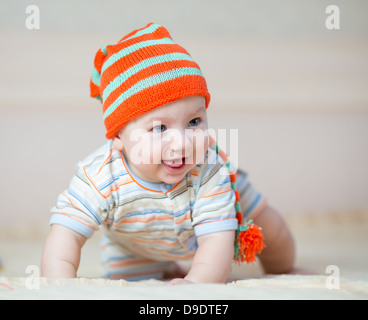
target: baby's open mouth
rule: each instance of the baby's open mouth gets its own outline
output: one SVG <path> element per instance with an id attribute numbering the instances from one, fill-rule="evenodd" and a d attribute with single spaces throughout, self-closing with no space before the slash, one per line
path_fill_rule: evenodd
<path id="1" fill-rule="evenodd" d="M 171 167 L 178 167 L 182 166 L 185 162 L 185 158 L 180 158 L 182 159 L 167 160 L 163 160 L 164 164 L 165 164 Z"/>
<path id="2" fill-rule="evenodd" d="M 167 160 L 163 160 L 162 162 L 166 169 L 171 173 L 179 173 L 183 171 L 186 166 L 185 163 L 185 158 L 180 158 L 182 159 Z"/>

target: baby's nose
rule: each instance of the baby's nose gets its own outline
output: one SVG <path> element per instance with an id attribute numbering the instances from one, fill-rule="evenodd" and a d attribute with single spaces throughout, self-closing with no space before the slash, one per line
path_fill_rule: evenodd
<path id="1" fill-rule="evenodd" d="M 170 139 L 169 141 L 168 148 L 171 154 L 169 155 L 173 158 L 181 158 L 190 156 L 192 153 L 192 142 L 190 138 L 183 132 L 181 132 L 178 130 L 173 130 L 170 134 Z"/>

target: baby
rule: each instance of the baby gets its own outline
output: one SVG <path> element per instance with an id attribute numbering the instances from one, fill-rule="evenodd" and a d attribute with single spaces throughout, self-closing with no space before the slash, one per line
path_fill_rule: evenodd
<path id="1" fill-rule="evenodd" d="M 266 247 L 259 256 L 265 273 L 284 273 L 293 271 L 294 255 L 294 241 L 281 216 L 267 204 L 265 199 L 249 182 L 246 174 L 240 170 L 234 176 L 223 153 L 214 147 L 209 136 L 206 112 L 210 99 L 205 80 L 199 67 L 185 49 L 174 42 L 169 33 L 164 27 L 152 23 L 127 35 L 116 44 L 103 47 L 96 53 L 90 86 L 92 96 L 102 101 L 107 143 L 79 162 L 68 189 L 59 196 L 50 221 L 51 228 L 45 243 L 42 258 L 42 275 L 48 277 L 76 277 L 83 244 L 103 225 L 102 254 L 104 276 L 113 279 L 138 280 L 152 278 L 173 278 L 168 284 L 217 282 L 222 283 L 226 281 L 236 251 L 239 250 L 239 229 L 257 230 L 257 225 L 262 228 Z M 184 272 L 175 261 L 193 259 L 189 272 Z M 244 218 L 253 220 L 256 224 L 242 229 L 238 226 Z"/>

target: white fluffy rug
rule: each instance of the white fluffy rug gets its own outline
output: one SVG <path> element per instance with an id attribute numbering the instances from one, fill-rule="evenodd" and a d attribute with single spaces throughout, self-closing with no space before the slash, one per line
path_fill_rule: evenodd
<path id="1" fill-rule="evenodd" d="M 131 299 L 146 300 L 163 300 L 167 299 L 174 300 L 237 300 L 260 299 L 368 299 L 368 281 L 340 279 L 339 287 L 329 289 L 327 276 L 282 275 L 237 281 L 226 284 L 205 284 L 177 286 L 165 286 L 164 282 L 153 280 L 137 282 L 127 282 L 123 280 L 89 279 L 85 278 L 73 279 L 52 279 L 41 278 L 37 280 L 24 278 L 0 277 L 0 299 L 112 299 L 127 300 Z"/>

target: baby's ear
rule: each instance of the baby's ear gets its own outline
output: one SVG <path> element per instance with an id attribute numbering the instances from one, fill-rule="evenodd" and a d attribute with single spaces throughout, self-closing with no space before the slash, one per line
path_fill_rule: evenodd
<path id="1" fill-rule="evenodd" d="M 121 151 L 123 151 L 123 144 L 121 139 L 119 135 L 115 135 L 113 138 L 113 147 L 118 150 Z"/>

